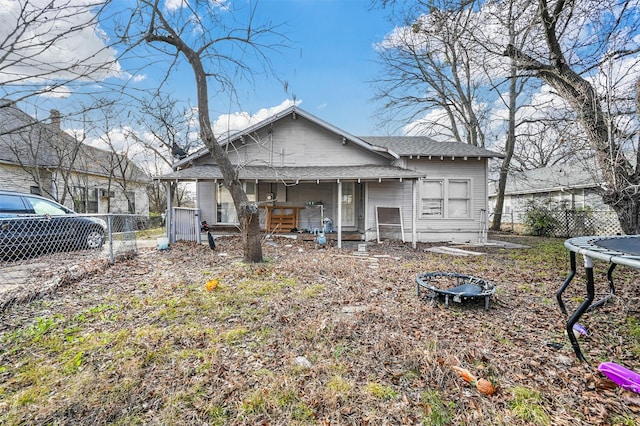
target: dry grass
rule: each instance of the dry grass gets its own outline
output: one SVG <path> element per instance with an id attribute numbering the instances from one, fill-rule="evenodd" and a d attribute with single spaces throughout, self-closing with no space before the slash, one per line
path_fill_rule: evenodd
<path id="1" fill-rule="evenodd" d="M 639 294 L 636 271 L 616 270 L 617 296 L 611 303 L 583 317 L 590 334 L 581 344 L 592 365 L 577 362 L 564 334 L 564 318 L 555 305 L 555 292 L 567 273 L 568 257 L 560 240 L 527 239 L 530 249 L 473 248 L 487 253 L 479 257 L 454 257 L 417 251 L 399 244 L 373 245 L 366 259 L 355 257 L 350 250 L 316 249 L 313 244 L 279 239 L 276 247 L 265 243 L 266 264 L 243 265 L 237 238 L 219 239 L 216 254 L 205 245 L 175 244 L 166 252 L 146 249 L 137 257 L 84 276 L 29 304 L 11 306 L 0 315 L 0 424 L 415 424 L 560 425 L 587 424 L 634 424 L 640 421 L 638 396 L 611 386 L 595 369 L 600 361 L 612 361 L 640 370 Z M 499 288 L 487 313 L 482 303 L 454 304 L 449 308 L 416 298 L 415 275 L 429 271 L 452 271 L 491 279 Z M 494 396 L 485 396 L 463 380 L 449 367 L 457 364 L 490 381 L 498 388 Z M 581 283 L 576 281 L 567 294 L 569 309 L 581 299 Z M 206 291 L 206 282 L 216 277 L 220 283 L 213 291 Z M 555 341 L 565 344 L 559 351 L 546 345 Z M 597 279 L 604 284 L 604 271 L 598 270 Z"/>

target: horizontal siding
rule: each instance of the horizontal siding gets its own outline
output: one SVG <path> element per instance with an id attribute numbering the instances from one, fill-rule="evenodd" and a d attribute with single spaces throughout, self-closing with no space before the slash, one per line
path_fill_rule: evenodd
<path id="1" fill-rule="evenodd" d="M 477 241 L 482 225 L 482 220 L 486 220 L 487 207 L 487 176 L 486 172 L 487 160 L 474 158 L 466 160 L 461 159 L 451 160 L 409 160 L 407 164 L 410 169 L 425 171 L 427 178 L 440 179 L 462 178 L 471 180 L 472 187 L 471 214 L 471 219 L 461 219 L 439 218 L 427 219 L 417 218 L 417 231 L 422 234 L 421 239 L 430 239 L 429 234 L 442 236 L 441 240 L 450 241 Z M 418 192 L 418 203 L 421 195 Z"/>
<path id="2" fill-rule="evenodd" d="M 477 241 L 479 236 L 482 225 L 481 220 L 482 216 L 481 211 L 487 209 L 486 192 L 487 184 L 485 168 L 487 160 L 431 160 L 424 159 L 420 160 L 407 160 L 406 166 L 414 170 L 423 171 L 428 178 L 469 178 L 472 182 L 472 219 L 416 219 L 416 231 L 418 241 Z M 375 238 L 376 225 L 375 206 L 402 206 L 405 237 L 406 241 L 411 241 L 413 207 L 412 185 L 411 181 L 399 182 L 368 183 L 367 228 L 367 239 Z M 420 196 L 418 192 L 417 203 Z"/>
<path id="3" fill-rule="evenodd" d="M 199 181 L 197 184 L 198 207 L 200 210 L 200 221 L 205 221 L 206 220 L 208 224 L 216 224 L 216 196 L 215 183 L 211 181 Z"/>
<path id="4" fill-rule="evenodd" d="M 396 181 L 385 182 L 376 183 L 367 182 L 367 195 L 368 199 L 366 216 L 367 218 L 366 229 L 368 238 L 375 238 L 376 232 L 376 207 L 401 207 L 404 235 L 406 240 L 411 242 L 412 222 L 412 181 L 406 181 L 402 182 Z M 383 233 L 387 238 L 391 236 L 389 231 Z M 393 238 L 401 238 L 399 234 Z"/>
<path id="5" fill-rule="evenodd" d="M 342 144 L 341 136 L 327 130 L 301 117 L 295 120 L 288 117 L 277 122 L 269 129 L 263 129 L 250 137 L 245 137 L 244 145 L 238 142 L 234 146 L 229 148 L 228 155 L 232 164 L 257 165 L 271 165 L 275 167 L 292 166 L 298 167 L 330 165 L 387 165 L 389 161 L 380 155 L 371 152 L 352 143 Z M 196 164 L 215 164 L 211 156 L 207 155 L 196 161 Z"/>

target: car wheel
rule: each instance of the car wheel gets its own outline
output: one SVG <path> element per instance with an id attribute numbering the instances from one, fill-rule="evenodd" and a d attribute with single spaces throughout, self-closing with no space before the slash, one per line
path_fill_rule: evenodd
<path id="1" fill-rule="evenodd" d="M 105 237 L 104 230 L 97 228 L 92 228 L 85 234 L 84 243 L 85 247 L 89 249 L 96 249 L 100 248 L 104 243 Z"/>

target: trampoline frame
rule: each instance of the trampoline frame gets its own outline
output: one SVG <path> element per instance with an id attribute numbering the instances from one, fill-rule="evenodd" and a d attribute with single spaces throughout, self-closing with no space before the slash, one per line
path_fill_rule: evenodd
<path id="1" fill-rule="evenodd" d="M 615 288 L 612 275 L 616 265 L 622 265 L 640 269 L 640 256 L 627 253 L 607 248 L 597 245 L 598 241 L 613 239 L 635 239 L 640 246 L 640 235 L 618 236 L 589 236 L 567 239 L 563 245 L 570 251 L 570 272 L 557 292 L 556 296 L 560 310 L 567 315 L 566 308 L 561 296 L 573 279 L 576 272 L 576 254 L 582 254 L 584 258 L 585 274 L 586 297 L 567 321 L 566 330 L 575 353 L 578 359 L 586 362 L 574 332 L 573 327 L 584 313 L 604 304 L 615 295 Z M 609 294 L 594 303 L 595 293 L 593 266 L 593 260 L 599 260 L 611 263 L 607 272 L 607 278 L 609 285 Z"/>
<path id="2" fill-rule="evenodd" d="M 490 297 L 494 294 L 496 289 L 494 284 L 487 280 L 478 277 L 450 272 L 431 272 L 420 274 L 416 278 L 416 285 L 418 297 L 423 297 L 423 292 L 427 292 L 424 296 L 434 299 L 442 294 L 445 298 L 445 306 L 448 307 L 449 303 L 449 297 L 453 297 L 453 302 L 460 302 L 464 299 L 484 298 L 484 303 L 485 311 L 489 309 L 489 303 Z M 432 284 L 431 281 L 437 278 L 447 278 L 456 280 L 456 286 L 448 289 L 442 289 Z M 471 293 L 467 290 L 469 285 L 478 287 L 480 291 Z"/>

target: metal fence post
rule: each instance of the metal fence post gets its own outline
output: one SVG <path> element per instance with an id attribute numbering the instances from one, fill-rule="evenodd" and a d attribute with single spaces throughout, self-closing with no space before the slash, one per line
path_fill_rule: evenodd
<path id="1" fill-rule="evenodd" d="M 115 262 L 113 247 L 113 239 L 112 214 L 108 214 L 107 217 L 108 231 L 107 229 L 109 241 L 109 260 L 110 264 L 114 264 Z"/>

